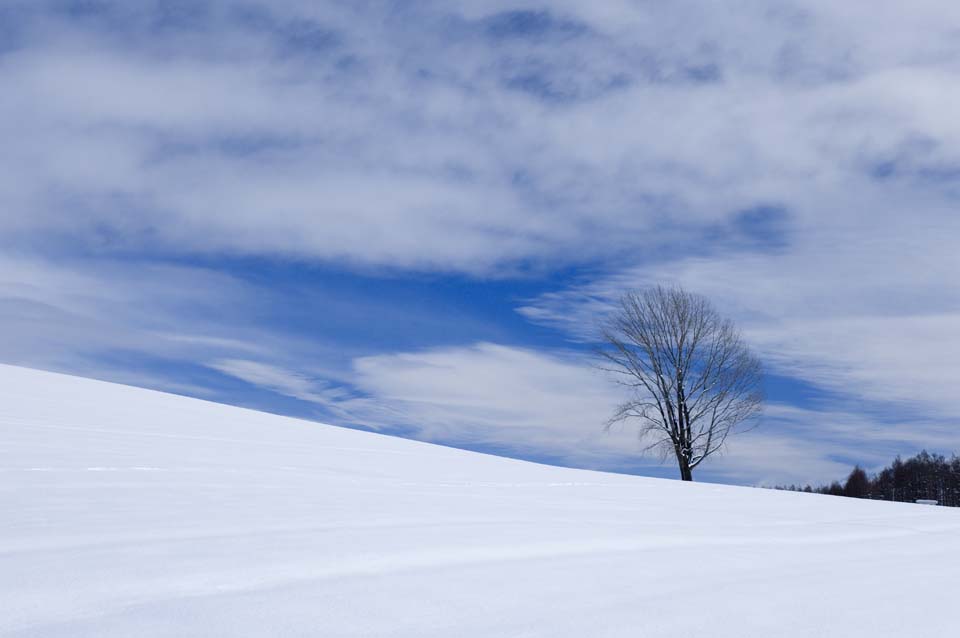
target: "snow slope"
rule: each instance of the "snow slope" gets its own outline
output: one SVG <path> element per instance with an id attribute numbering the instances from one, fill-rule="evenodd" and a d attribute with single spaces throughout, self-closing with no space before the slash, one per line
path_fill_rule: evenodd
<path id="1" fill-rule="evenodd" d="M 0 365 L 0 636 L 84 637 L 221 636 L 602 637 L 767 637 L 960 635 L 955 605 L 960 584 L 960 511 L 624 476 L 543 466 L 317 424 L 123 386 Z"/>

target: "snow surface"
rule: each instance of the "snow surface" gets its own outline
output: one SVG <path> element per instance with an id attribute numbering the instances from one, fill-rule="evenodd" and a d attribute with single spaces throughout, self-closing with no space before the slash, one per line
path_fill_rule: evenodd
<path id="1" fill-rule="evenodd" d="M 0 365 L 0 636 L 84 637 L 221 636 L 602 637 L 768 637 L 960 635 L 956 604 L 960 580 L 960 511 L 617 475 L 544 466 L 318 424 L 140 389 Z"/>

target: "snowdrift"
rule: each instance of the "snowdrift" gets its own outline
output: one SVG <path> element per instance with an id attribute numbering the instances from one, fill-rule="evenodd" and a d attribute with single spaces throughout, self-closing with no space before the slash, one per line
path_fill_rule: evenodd
<path id="1" fill-rule="evenodd" d="M 218 636 L 601 637 L 765 637 L 957 635 L 955 605 L 960 581 L 960 510 L 641 478 L 543 466 L 303 421 L 124 386 L 0 365 L 0 634 L 5 636 L 82 637 Z"/>

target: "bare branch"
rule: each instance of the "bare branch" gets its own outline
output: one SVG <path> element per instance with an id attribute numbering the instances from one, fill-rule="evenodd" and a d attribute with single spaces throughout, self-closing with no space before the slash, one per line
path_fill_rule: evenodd
<path id="1" fill-rule="evenodd" d="M 633 396 L 616 410 L 606 426 L 626 421 L 637 422 L 640 436 L 647 444 L 643 451 L 659 450 L 662 455 L 675 454 L 683 479 L 692 481 L 692 470 L 708 457 L 722 449 L 730 433 L 754 428 L 763 405 L 762 385 L 763 373 L 759 360 L 752 354 L 732 322 L 721 317 L 706 298 L 680 289 L 657 287 L 624 293 L 617 311 L 600 329 L 604 343 L 595 351 L 602 362 L 600 368 L 614 375 L 616 383 L 629 389 Z"/>

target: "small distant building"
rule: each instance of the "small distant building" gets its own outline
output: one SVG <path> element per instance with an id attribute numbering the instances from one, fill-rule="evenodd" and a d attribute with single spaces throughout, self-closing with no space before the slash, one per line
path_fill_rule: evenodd
<path id="1" fill-rule="evenodd" d="M 938 505 L 938 501 L 937 500 L 929 499 L 916 499 L 916 504 L 928 505 L 932 505 L 934 506 Z"/>

